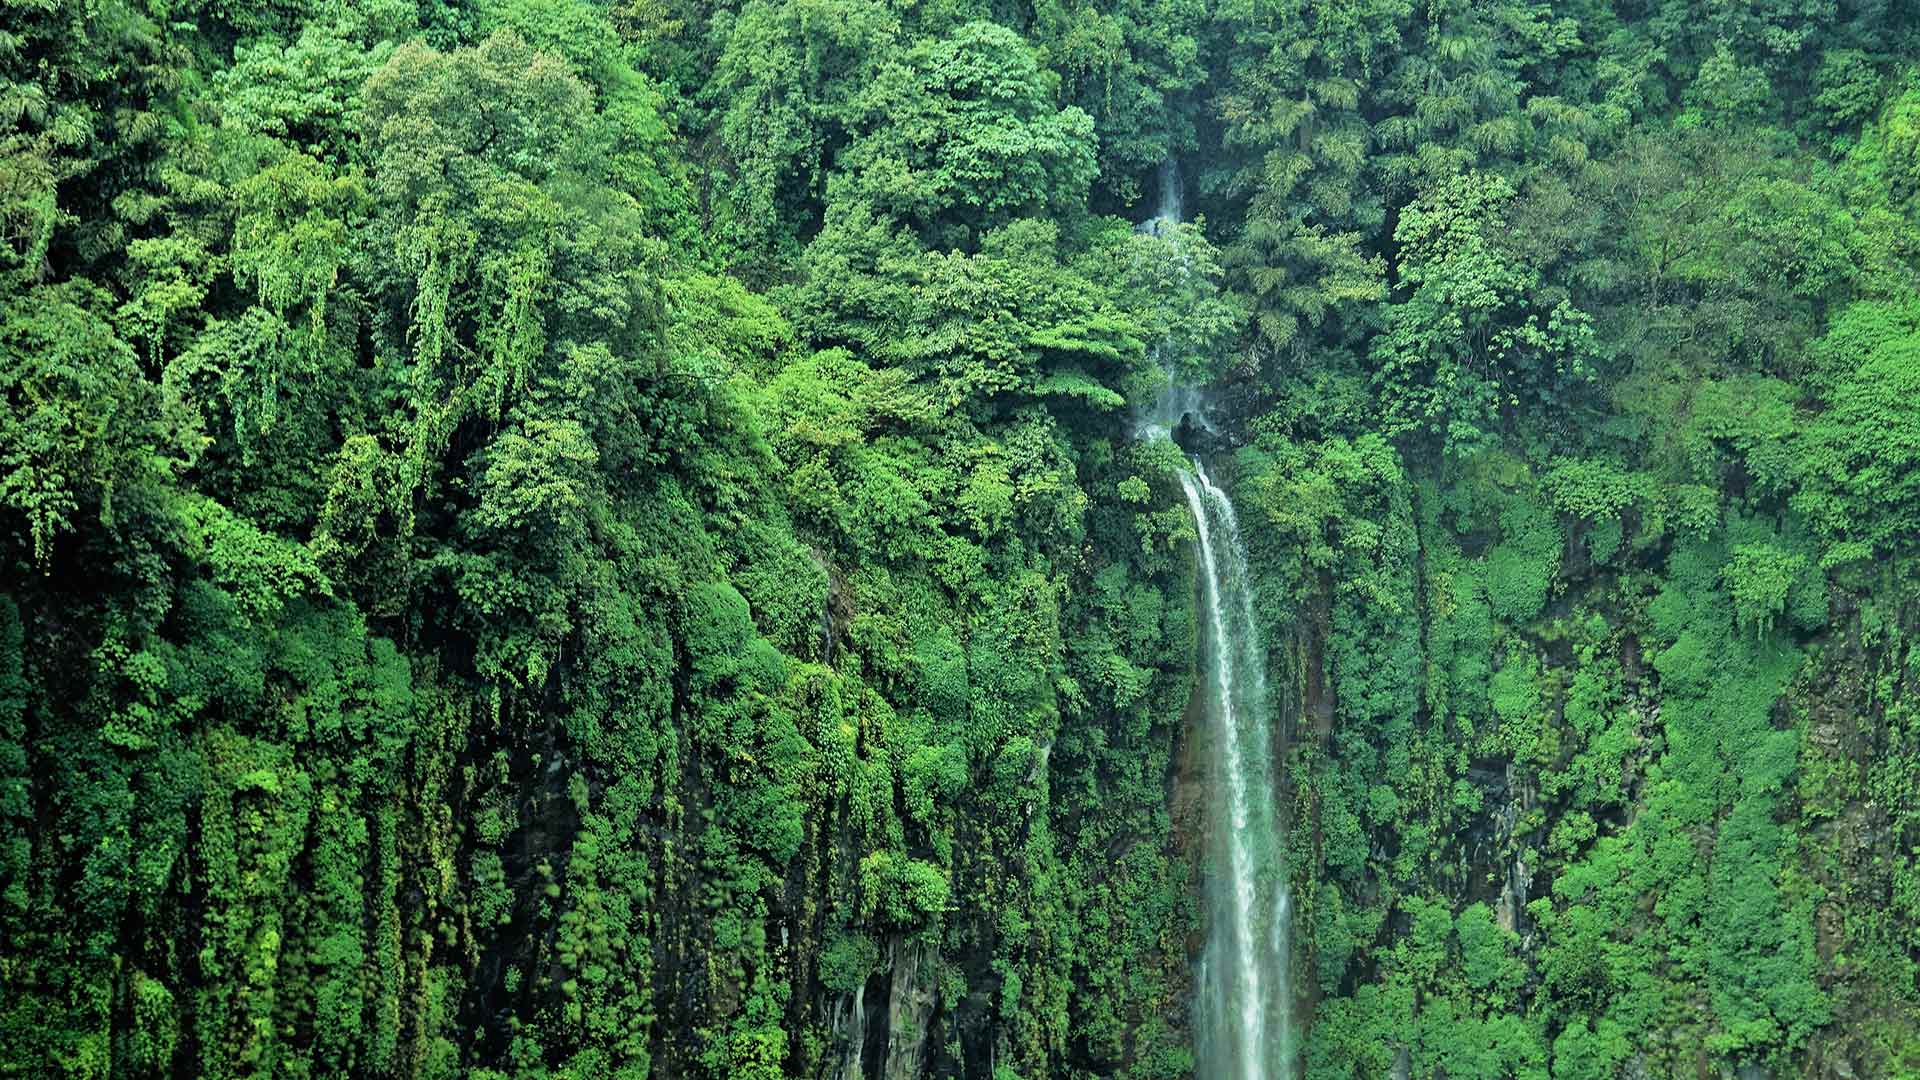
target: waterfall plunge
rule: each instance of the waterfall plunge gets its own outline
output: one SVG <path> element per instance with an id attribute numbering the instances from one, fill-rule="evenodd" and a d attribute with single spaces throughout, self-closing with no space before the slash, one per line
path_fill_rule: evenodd
<path id="1" fill-rule="evenodd" d="M 1264 652 L 1260 643 L 1244 551 L 1232 506 L 1199 461 L 1180 479 L 1195 520 L 1200 567 L 1205 684 L 1207 694 L 1212 797 L 1208 836 L 1209 868 L 1203 884 L 1211 929 L 1197 971 L 1198 997 L 1196 1026 L 1197 1077 L 1280 1080 L 1288 1075 L 1291 1051 L 1287 1019 L 1291 996 L 1287 943 L 1290 912 L 1274 803 L 1275 789 Z"/>
<path id="2" fill-rule="evenodd" d="M 1292 993 L 1288 951 L 1290 909 L 1278 819 L 1265 653 L 1260 640 L 1245 552 L 1233 506 L 1197 457 L 1179 479 L 1195 523 L 1201 581 L 1203 684 L 1210 797 L 1204 894 L 1210 930 L 1196 973 L 1196 1076 L 1208 1080 L 1287 1080 L 1294 1055 L 1289 1020 Z M 1142 437 L 1166 437 L 1186 422 L 1207 426 L 1200 394 L 1192 387 L 1169 387 L 1138 427 Z M 1161 210 L 1141 231 L 1165 236 L 1180 218 L 1178 169 L 1170 161 L 1162 170 Z"/>

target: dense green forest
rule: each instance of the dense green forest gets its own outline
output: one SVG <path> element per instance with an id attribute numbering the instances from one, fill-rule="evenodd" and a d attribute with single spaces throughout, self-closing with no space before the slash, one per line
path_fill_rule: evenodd
<path id="1" fill-rule="evenodd" d="M 1173 442 L 1135 437 L 1131 417 L 1170 383 L 1205 385 L 1220 429 L 1200 446 L 1246 531 L 1272 692 L 1292 899 L 1292 1001 L 1301 1078 L 1920 1078 L 1920 10 L 1879 0 L 3 0 L 0 37 L 0 1075 L 41 1077 L 768 1078 L 1025 1080 L 1189 1077 L 1206 780 L 1194 760 L 1196 538 Z M 1169 194 L 1188 209 L 1178 227 L 1136 229 Z"/>

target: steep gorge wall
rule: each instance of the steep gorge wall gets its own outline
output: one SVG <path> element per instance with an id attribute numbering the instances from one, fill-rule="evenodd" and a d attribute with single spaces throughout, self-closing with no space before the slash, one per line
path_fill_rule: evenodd
<path id="1" fill-rule="evenodd" d="M 1420 1077 L 1555 1062 L 1555 1076 L 1585 1058 L 1599 1074 L 1725 1076 L 1730 1056 L 1745 1075 L 1836 1077 L 1895 1075 L 1911 1065 L 1913 951 L 1901 932 L 1909 815 L 1891 805 L 1910 795 L 1903 762 L 1914 747 L 1906 696 L 1914 604 L 1838 584 L 1801 623 L 1743 624 L 1722 592 L 1730 554 L 1708 537 L 1648 537 L 1646 521 L 1630 549 L 1604 551 L 1614 524 L 1554 513 L 1523 470 L 1487 490 L 1447 489 L 1480 476 L 1419 479 L 1385 468 L 1344 495 L 1378 520 L 1406 522 L 1401 537 L 1342 552 L 1330 576 L 1302 556 L 1313 536 L 1297 532 L 1261 553 L 1269 605 L 1287 630 L 1275 666 L 1302 664 L 1292 687 L 1287 773 L 1292 793 L 1302 1015 L 1314 1017 L 1305 1059 L 1310 1077 L 1376 1069 Z M 1290 526 L 1281 460 L 1300 468 L 1340 466 L 1324 447 L 1317 461 L 1267 447 L 1243 452 L 1240 489 L 1251 520 Z M 1642 1008 L 1640 1028 L 1613 1021 Z"/>

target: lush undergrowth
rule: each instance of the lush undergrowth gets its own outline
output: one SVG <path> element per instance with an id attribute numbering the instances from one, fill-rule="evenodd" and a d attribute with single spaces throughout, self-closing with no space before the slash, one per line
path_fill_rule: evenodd
<path id="1" fill-rule="evenodd" d="M 1216 384 L 1217 445 L 1252 542 L 1285 739 L 1306 1076 L 1520 1077 L 1920 1075 L 1920 721 L 1912 704 L 1920 518 L 1920 307 L 1913 270 L 1920 181 L 1920 43 L 1900 6 L 1842 0 L 1689 3 L 889 3 L 873 0 L 201 1 L 12 3 L 0 29 L 0 1074 L 41 1077 L 1186 1076 L 1200 782 L 1183 750 L 1194 666 L 1193 559 L 1175 446 L 1132 439 L 1128 413 L 1172 378 Z M 1136 233 L 1166 159 L 1182 161 L 1193 225 Z"/>

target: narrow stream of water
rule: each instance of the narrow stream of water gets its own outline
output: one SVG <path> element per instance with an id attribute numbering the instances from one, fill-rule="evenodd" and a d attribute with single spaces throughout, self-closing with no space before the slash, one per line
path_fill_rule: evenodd
<path id="1" fill-rule="evenodd" d="M 1193 733 L 1206 748 L 1209 817 L 1203 884 L 1209 931 L 1196 974 L 1196 1076 L 1203 1079 L 1287 1080 L 1293 1057 L 1289 1023 L 1291 996 L 1288 942 L 1290 911 L 1276 801 L 1277 790 L 1266 666 L 1244 546 L 1232 503 L 1211 478 L 1198 454 L 1191 456 L 1192 469 L 1179 477 L 1195 524 L 1201 585 L 1201 693 L 1205 693 L 1204 730 Z M 1168 437 L 1184 423 L 1206 424 L 1203 400 L 1193 387 L 1173 386 L 1142 419 L 1140 435 Z M 1178 221 L 1181 205 L 1178 170 L 1170 163 L 1163 168 L 1161 210 L 1141 231 L 1165 236 Z"/>
<path id="2" fill-rule="evenodd" d="M 1211 926 L 1197 975 L 1199 998 L 1196 1019 L 1197 1076 L 1268 1080 L 1286 1078 L 1291 1054 L 1287 1019 L 1290 996 L 1287 939 L 1289 912 L 1275 802 L 1270 709 L 1264 672 L 1266 658 L 1260 642 L 1244 550 L 1232 505 L 1196 458 L 1193 472 L 1180 478 L 1195 520 L 1201 574 L 1202 646 L 1210 731 L 1203 733 L 1210 750 L 1209 864 L 1203 886 Z"/>

